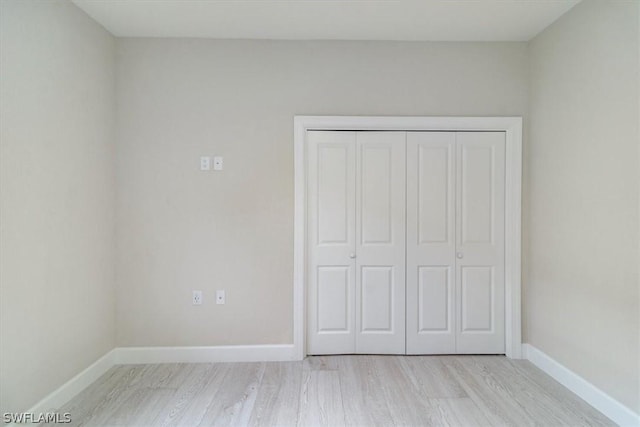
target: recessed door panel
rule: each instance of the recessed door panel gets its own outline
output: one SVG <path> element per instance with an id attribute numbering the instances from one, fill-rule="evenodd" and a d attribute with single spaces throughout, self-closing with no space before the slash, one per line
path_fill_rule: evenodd
<path id="1" fill-rule="evenodd" d="M 492 239 L 495 220 L 493 208 L 495 196 L 494 192 L 495 188 L 495 168 L 493 163 L 495 155 L 495 146 L 483 144 L 476 146 L 472 144 L 464 144 L 460 146 L 461 162 L 461 183 L 460 187 L 461 227 L 460 239 L 462 243 L 492 243 Z"/>
<path id="2" fill-rule="evenodd" d="M 490 266 L 476 266 L 472 267 L 462 267 L 461 270 L 462 275 L 461 280 L 461 316 L 462 322 L 461 326 L 462 332 L 477 331 L 484 331 L 489 332 L 493 331 L 494 297 L 495 299 L 492 269 L 494 268 Z"/>
<path id="3" fill-rule="evenodd" d="M 391 189 L 392 185 L 391 170 L 392 153 L 390 146 L 381 146 L 362 144 L 360 148 L 362 185 L 361 189 L 362 207 L 360 220 L 362 244 L 391 244 L 392 222 L 392 210 Z"/>
<path id="4" fill-rule="evenodd" d="M 318 302 L 318 332 L 349 332 L 350 326 L 350 320 L 351 302 L 349 296 L 349 290 L 351 286 L 349 278 L 349 266 L 337 266 L 335 267 L 319 267 L 318 270 L 317 286 L 318 292 L 317 298 Z"/>
<path id="5" fill-rule="evenodd" d="M 361 305 L 361 332 L 381 332 L 379 331 L 393 332 L 393 313 L 394 309 L 393 292 L 393 266 L 379 266 L 373 267 L 361 266 L 362 276 L 362 282 L 360 299 Z"/>
<path id="6" fill-rule="evenodd" d="M 434 332 L 452 333 L 453 329 L 451 326 L 452 321 L 453 305 L 453 289 L 450 272 L 452 268 L 445 266 L 423 266 L 418 268 L 418 307 L 419 323 L 418 334 Z"/>
<path id="7" fill-rule="evenodd" d="M 423 143 L 418 145 L 418 156 L 417 161 L 418 175 L 417 179 L 418 201 L 417 211 L 418 225 L 418 231 L 417 235 L 419 244 L 436 244 L 450 241 L 449 231 L 452 225 L 450 219 L 450 198 L 453 185 L 451 181 L 453 177 L 450 170 L 453 147 L 449 145 L 435 144 L 431 146 Z M 450 136 L 445 134 L 445 138 Z"/>
<path id="8" fill-rule="evenodd" d="M 317 146 L 318 174 L 317 188 L 318 200 L 317 206 L 318 228 L 318 244 L 348 244 L 349 221 L 348 196 L 349 198 L 348 178 L 350 157 L 349 152 L 349 147 L 330 143 L 322 143 Z"/>

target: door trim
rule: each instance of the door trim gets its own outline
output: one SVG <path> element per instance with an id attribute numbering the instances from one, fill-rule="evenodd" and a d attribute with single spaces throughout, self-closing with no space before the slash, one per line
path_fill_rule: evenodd
<path id="1" fill-rule="evenodd" d="M 505 342 L 506 356 L 515 359 L 522 359 L 521 312 L 521 204 L 522 182 L 522 117 L 391 117 L 361 116 L 294 116 L 294 266 L 293 289 L 293 340 L 295 357 L 300 360 L 306 356 L 306 272 L 306 206 L 307 202 L 306 139 L 306 130 L 341 130 L 426 131 L 502 131 L 506 132 L 505 197 Z"/>

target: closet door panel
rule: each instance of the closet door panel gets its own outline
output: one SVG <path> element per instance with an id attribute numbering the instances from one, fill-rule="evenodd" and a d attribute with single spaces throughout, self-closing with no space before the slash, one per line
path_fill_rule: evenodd
<path id="1" fill-rule="evenodd" d="M 308 248 L 309 252 L 308 277 L 308 324 L 307 345 L 309 354 L 335 354 L 355 352 L 355 261 L 350 255 L 355 252 L 355 150 L 356 134 L 352 132 L 333 132 L 311 131 L 307 133 L 308 143 Z"/>
<path id="2" fill-rule="evenodd" d="M 455 353 L 455 226 L 455 132 L 407 132 L 407 316 L 407 354 L 428 354 Z"/>
<path id="3" fill-rule="evenodd" d="M 401 354 L 405 353 L 405 137 L 405 132 L 357 132 L 356 137 L 356 266 L 356 353 Z"/>
<path id="4" fill-rule="evenodd" d="M 452 319 L 453 303 L 452 271 L 451 267 L 435 266 L 418 267 L 418 333 L 426 333 L 438 331 L 443 332 L 450 331 Z"/>
<path id="5" fill-rule="evenodd" d="M 317 318 L 317 329 L 318 333 L 344 332 L 349 332 L 350 326 L 350 321 L 349 317 L 351 311 L 349 306 L 352 302 L 350 296 L 350 289 L 352 286 L 349 276 L 349 267 L 345 266 L 321 266 L 317 268 L 317 305 L 318 309 Z"/>
<path id="6" fill-rule="evenodd" d="M 393 302 L 394 282 L 393 283 L 394 266 L 377 266 L 375 267 L 363 267 L 361 281 L 361 305 L 362 309 L 361 320 L 362 318 L 361 328 L 362 332 L 393 332 L 394 320 L 393 318 L 394 312 Z"/>
<path id="7" fill-rule="evenodd" d="M 456 136 L 457 178 L 456 200 L 457 224 L 457 265 L 456 278 L 457 308 L 457 353 L 490 353 L 501 354 L 505 352 L 504 320 L 505 294 L 504 271 L 505 259 L 504 248 L 505 132 L 458 132 Z"/>
<path id="8" fill-rule="evenodd" d="M 464 266 L 460 268 L 461 273 L 460 286 L 461 312 L 461 333 L 476 332 L 491 332 L 494 328 L 495 321 L 493 308 L 495 296 L 495 287 L 493 277 L 494 273 L 492 267 L 488 266 Z"/>
<path id="9" fill-rule="evenodd" d="M 393 239 L 398 237 L 392 233 L 393 226 L 392 222 L 395 218 L 392 190 L 397 191 L 393 186 L 392 166 L 393 156 L 393 146 L 384 143 L 366 142 L 371 140 L 371 135 L 358 134 L 359 175 L 360 205 L 359 213 L 360 241 L 361 245 L 393 245 Z"/>

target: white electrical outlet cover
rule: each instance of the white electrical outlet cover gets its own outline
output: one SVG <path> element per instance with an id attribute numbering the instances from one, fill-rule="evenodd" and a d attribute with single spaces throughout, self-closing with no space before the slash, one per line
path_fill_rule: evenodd
<path id="1" fill-rule="evenodd" d="M 192 296 L 192 301 L 193 305 L 200 305 L 202 304 L 203 296 L 202 291 L 194 290 Z"/>
<path id="2" fill-rule="evenodd" d="M 210 170 L 210 157 L 208 157 L 202 156 L 204 157 L 200 157 L 200 170 L 202 171 L 206 171 Z"/>

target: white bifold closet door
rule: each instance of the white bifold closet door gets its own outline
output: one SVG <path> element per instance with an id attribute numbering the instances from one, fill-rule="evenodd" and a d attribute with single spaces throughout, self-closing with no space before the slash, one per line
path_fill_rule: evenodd
<path id="1" fill-rule="evenodd" d="M 504 321 L 504 265 L 505 132 L 408 132 L 407 140 L 407 354 L 479 353 L 505 353 Z"/>
<path id="2" fill-rule="evenodd" d="M 504 353 L 504 287 L 505 132 L 418 132 L 308 131 L 308 215 L 307 219 L 308 267 L 308 354 L 370 353 L 391 354 Z"/>
<path id="3" fill-rule="evenodd" d="M 405 132 L 376 132 L 308 131 L 308 143 L 308 278 L 308 354 L 366 353 L 389 354 L 403 354 L 405 350 L 405 180 Z"/>

